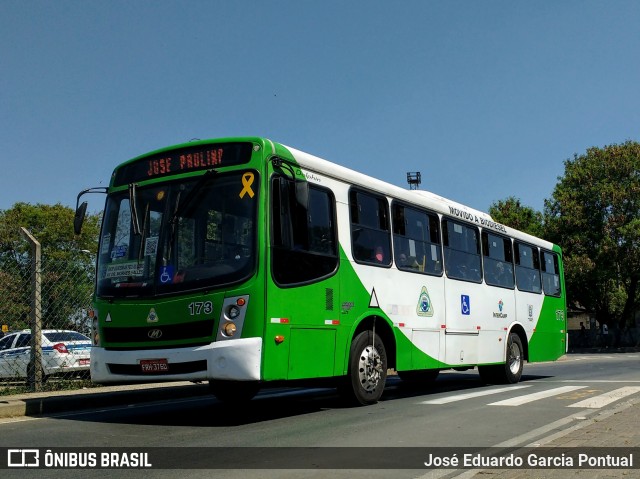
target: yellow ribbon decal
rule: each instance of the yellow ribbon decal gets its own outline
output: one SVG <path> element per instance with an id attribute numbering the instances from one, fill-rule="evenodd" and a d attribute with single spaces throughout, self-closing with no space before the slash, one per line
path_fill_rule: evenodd
<path id="1" fill-rule="evenodd" d="M 248 172 L 243 174 L 242 179 L 243 188 L 239 195 L 240 198 L 243 198 L 247 193 L 251 199 L 254 197 L 254 193 L 251 187 L 254 181 L 254 173 Z"/>

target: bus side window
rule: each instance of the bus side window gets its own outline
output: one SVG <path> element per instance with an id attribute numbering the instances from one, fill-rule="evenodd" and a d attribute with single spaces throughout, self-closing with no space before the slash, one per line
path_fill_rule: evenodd
<path id="1" fill-rule="evenodd" d="M 272 182 L 272 226 L 271 231 L 272 253 L 272 272 L 274 280 L 280 285 L 284 286 L 314 282 L 328 277 L 334 274 L 338 266 L 335 211 L 335 198 L 330 190 L 315 185 L 309 186 L 308 204 L 304 205 L 298 202 L 295 193 L 295 182 L 277 175 Z"/>
<path id="2" fill-rule="evenodd" d="M 517 242 L 515 242 L 516 278 L 516 283 L 519 290 L 534 293 L 540 293 L 542 290 L 541 286 L 539 256 L 537 248 Z"/>
<path id="3" fill-rule="evenodd" d="M 438 275 L 442 275 L 442 252 L 440 242 L 439 221 L 437 216 L 420 210 L 399 204 L 394 202 L 393 210 L 394 252 L 397 268 L 403 270 Z"/>
<path id="4" fill-rule="evenodd" d="M 561 293 L 559 265 L 559 259 L 557 254 L 544 251 L 540 251 L 541 260 L 542 274 L 543 290 L 546 295 L 560 297 Z"/>
<path id="5" fill-rule="evenodd" d="M 387 267 L 391 265 L 391 247 L 390 228 L 388 216 L 388 207 L 386 198 L 352 189 L 349 195 L 350 204 L 351 220 L 352 251 L 354 259 L 358 262 Z"/>
<path id="6" fill-rule="evenodd" d="M 443 219 L 442 223 L 443 233 L 445 270 L 448 277 L 478 283 L 482 281 L 479 234 L 477 228 L 460 223 L 447 219 Z"/>
<path id="7" fill-rule="evenodd" d="M 484 260 L 484 274 L 485 282 L 490 285 L 507 288 L 514 288 L 513 261 L 512 246 L 510 238 L 506 238 L 483 231 L 482 236 L 482 240 Z"/>

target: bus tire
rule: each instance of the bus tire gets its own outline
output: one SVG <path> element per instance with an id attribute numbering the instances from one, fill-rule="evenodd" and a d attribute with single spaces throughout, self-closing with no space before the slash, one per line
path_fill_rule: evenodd
<path id="1" fill-rule="evenodd" d="M 225 402 L 240 403 L 249 401 L 258 393 L 260 386 L 257 381 L 242 381 L 220 380 L 209 380 L 210 389 L 218 400 Z"/>
<path id="2" fill-rule="evenodd" d="M 510 333 L 508 339 L 507 344 L 506 355 L 504 364 L 481 366 L 477 367 L 482 381 L 489 384 L 514 384 L 520 381 L 522 376 L 524 361 L 524 349 L 520 337 L 514 333 Z"/>
<path id="3" fill-rule="evenodd" d="M 383 343 L 377 334 L 374 335 L 372 331 L 365 331 L 358 334 L 351 345 L 349 360 L 348 374 L 344 382 L 339 388 L 339 394 L 350 403 L 357 405 L 366 405 L 375 404 L 380 398 L 384 390 L 387 374 L 387 359 L 386 350 Z"/>
<path id="4" fill-rule="evenodd" d="M 515 333 L 510 333 L 507 344 L 506 361 L 504 367 L 504 383 L 513 384 L 519 382 L 522 376 L 524 361 L 524 349 L 520 337 Z"/>

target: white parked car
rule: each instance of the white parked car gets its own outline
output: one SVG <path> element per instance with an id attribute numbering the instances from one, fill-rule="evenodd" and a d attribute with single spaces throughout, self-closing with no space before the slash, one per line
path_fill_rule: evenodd
<path id="1" fill-rule="evenodd" d="M 53 374 L 67 372 L 89 371 L 90 363 L 91 340 L 86 336 L 78 332 L 66 330 L 42 330 L 42 358 L 43 374 L 47 376 Z M 31 358 L 31 330 L 23 330 L 7 334 L 0 339 L 0 378 L 26 378 L 28 368 Z"/>

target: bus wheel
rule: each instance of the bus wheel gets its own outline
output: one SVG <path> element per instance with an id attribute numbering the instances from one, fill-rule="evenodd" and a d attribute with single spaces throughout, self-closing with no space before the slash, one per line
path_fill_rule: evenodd
<path id="1" fill-rule="evenodd" d="M 225 402 L 232 402 L 236 403 L 249 401 L 258 393 L 260 386 L 257 381 L 242 381 L 220 380 L 210 380 L 209 383 L 211 390 L 218 400 Z"/>
<path id="2" fill-rule="evenodd" d="M 513 384 L 520 381 L 522 374 L 524 362 L 524 350 L 519 336 L 515 333 L 511 333 L 508 338 L 505 362 L 504 364 L 484 366 L 479 366 L 478 368 L 482 381 L 491 384 Z"/>
<path id="3" fill-rule="evenodd" d="M 386 351 L 383 343 L 378 336 L 369 331 L 364 331 L 358 335 L 352 343 L 349 360 L 349 371 L 345 382 L 339 390 L 342 396 L 350 402 L 359 405 L 368 405 L 376 403 L 382 395 L 385 385 L 387 373 L 387 360 Z"/>
<path id="4" fill-rule="evenodd" d="M 520 381 L 522 374 L 524 362 L 524 349 L 519 336 L 514 333 L 510 333 L 507 345 L 506 361 L 504 371 L 504 378 L 506 383 L 512 384 Z"/>

